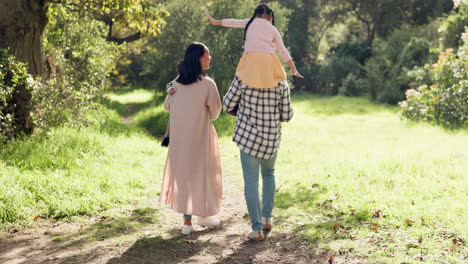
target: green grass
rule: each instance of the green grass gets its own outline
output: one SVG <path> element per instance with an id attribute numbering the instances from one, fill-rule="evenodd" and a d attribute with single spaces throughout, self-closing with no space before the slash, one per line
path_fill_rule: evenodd
<path id="1" fill-rule="evenodd" d="M 347 252 L 366 258 L 371 263 L 417 263 L 419 255 L 429 262 L 447 261 L 451 263 L 460 263 L 467 255 L 466 248 L 454 246 L 454 240 L 467 239 L 466 206 L 468 190 L 467 180 L 468 164 L 468 133 L 464 131 L 451 132 L 421 124 L 403 124 L 397 114 L 397 108 L 371 104 L 366 99 L 337 97 L 323 98 L 306 95 L 296 95 L 294 99 L 295 115 L 291 123 L 284 125 L 282 143 L 277 164 L 278 188 L 276 214 L 285 228 L 291 227 L 301 236 L 324 249 L 334 253 Z M 422 236 L 422 244 L 417 242 Z M 382 211 L 377 217 L 377 210 Z"/>
<path id="2" fill-rule="evenodd" d="M 130 206 L 143 197 L 153 196 L 158 192 L 167 149 L 159 147 L 159 143 L 140 129 L 123 126 L 120 116 L 114 111 L 102 107 L 97 111 L 101 117 L 96 117 L 94 126 L 79 129 L 66 127 L 56 128 L 45 134 L 18 140 L 2 146 L 0 153 L 0 226 L 9 222 L 24 224 L 30 223 L 35 216 L 46 218 L 67 218 L 77 215 L 89 215 L 96 214 L 110 208 Z"/>
<path id="3" fill-rule="evenodd" d="M 464 242 L 467 237 L 466 220 L 468 216 L 466 211 L 468 164 L 468 130 L 450 131 L 420 123 L 407 123 L 400 120 L 397 107 L 374 104 L 363 98 L 329 97 L 320 97 L 307 94 L 294 94 L 293 99 L 295 114 L 291 122 L 283 124 L 283 134 L 276 167 L 277 189 L 274 214 L 277 226 L 273 232 L 292 231 L 298 236 L 310 242 L 312 250 L 320 252 L 326 251 L 333 255 L 347 255 L 360 259 L 365 263 L 420 263 L 422 258 L 426 263 L 463 263 L 468 257 Z M 234 175 L 238 183 L 242 184 L 240 173 L 238 150 L 229 137 L 223 137 L 221 141 L 224 174 Z"/>
<path id="4" fill-rule="evenodd" d="M 423 124 L 401 122 L 397 107 L 374 104 L 363 98 L 319 97 L 306 94 L 294 94 L 293 99 L 295 114 L 291 122 L 283 124 L 283 137 L 276 168 L 277 174 L 277 189 L 275 215 L 277 227 L 274 232 L 293 231 L 298 236 L 310 242 L 312 248 L 320 252 L 327 251 L 334 255 L 345 254 L 362 259 L 364 263 L 419 263 L 422 257 L 426 263 L 462 263 L 468 256 L 464 241 L 467 237 L 466 218 L 468 155 L 468 130 L 449 131 Z M 167 150 L 159 146 L 158 139 L 164 132 L 169 114 L 162 109 L 164 94 L 142 89 L 127 89 L 108 94 L 101 102 L 103 106 L 91 116 L 95 125 L 81 129 L 62 127 L 45 134 L 4 145 L 0 151 L 0 222 L 31 222 L 34 216 L 65 218 L 75 215 L 101 214 L 103 210 L 124 207 L 132 211 L 140 197 L 154 197 L 159 191 L 162 172 Z M 234 118 L 223 113 L 214 124 L 220 137 L 224 176 L 241 185 L 242 181 L 238 150 L 231 140 Z M 139 229 L 141 220 L 115 216 L 91 228 L 92 239 L 104 239 L 122 232 Z M 123 124 L 123 119 L 128 119 L 128 125 Z"/>

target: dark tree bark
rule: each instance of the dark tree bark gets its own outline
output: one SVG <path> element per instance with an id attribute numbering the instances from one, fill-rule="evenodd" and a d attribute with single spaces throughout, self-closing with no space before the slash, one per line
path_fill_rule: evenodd
<path id="1" fill-rule="evenodd" d="M 35 76 L 44 76 L 46 72 L 45 60 L 43 55 L 42 38 L 47 21 L 47 0 L 0 0 L 0 48 L 8 48 L 11 54 L 15 55 L 19 60 L 28 64 L 28 68 L 30 73 Z"/>
<path id="2" fill-rule="evenodd" d="M 137 32 L 131 35 L 124 37 L 117 37 L 113 36 L 113 27 L 114 23 L 112 19 L 113 18 L 108 18 L 104 19 L 100 19 L 108 26 L 108 35 L 106 40 L 109 42 L 113 42 L 118 44 L 119 45 L 120 45 L 127 42 L 127 43 L 132 42 L 138 40 L 142 38 L 142 36 L 141 32 Z"/>
<path id="3" fill-rule="evenodd" d="M 43 53 L 42 40 L 45 27 L 47 23 L 47 0 L 0 0 L 0 48 L 6 49 L 20 61 L 27 63 L 28 71 L 31 75 L 46 77 L 46 66 Z M 15 128 L 15 134 L 22 132 L 27 134 L 31 134 L 34 128 L 30 113 L 32 108 L 31 101 L 32 98 L 31 91 L 25 87 L 17 87 L 9 104 L 14 119 L 13 124 Z"/>

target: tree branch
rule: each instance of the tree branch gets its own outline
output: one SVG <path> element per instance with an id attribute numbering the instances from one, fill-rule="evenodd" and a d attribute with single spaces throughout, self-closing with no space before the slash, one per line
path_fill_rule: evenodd
<path id="1" fill-rule="evenodd" d="M 134 34 L 126 37 L 122 38 L 113 37 L 109 35 L 107 39 L 107 41 L 113 42 L 119 44 L 119 45 L 124 43 L 127 42 L 132 42 L 137 40 L 141 38 L 142 38 L 142 36 L 141 32 L 138 32 Z"/>
<path id="2" fill-rule="evenodd" d="M 352 8 L 352 9 L 358 19 L 367 24 L 370 24 L 370 21 L 366 19 L 361 15 L 358 13 L 356 3 L 351 0 L 346 0 L 351 4 Z"/>

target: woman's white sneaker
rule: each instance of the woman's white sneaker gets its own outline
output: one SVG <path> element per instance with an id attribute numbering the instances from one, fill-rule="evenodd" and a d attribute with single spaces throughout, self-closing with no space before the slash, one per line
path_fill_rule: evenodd
<path id="1" fill-rule="evenodd" d="M 196 224 L 202 226 L 218 226 L 220 223 L 220 219 L 214 216 L 204 217 L 200 217 L 198 216 L 196 220 Z"/>
<path id="2" fill-rule="evenodd" d="M 181 233 L 184 235 L 188 235 L 194 230 L 193 226 L 189 225 L 191 226 L 187 225 L 183 225 Z"/>

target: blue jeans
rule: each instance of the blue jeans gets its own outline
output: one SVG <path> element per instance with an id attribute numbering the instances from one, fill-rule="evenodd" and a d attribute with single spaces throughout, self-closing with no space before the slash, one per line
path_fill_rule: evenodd
<path id="1" fill-rule="evenodd" d="M 192 215 L 189 215 L 185 214 L 184 213 L 183 218 L 187 220 L 188 219 L 192 219 Z"/>
<path id="2" fill-rule="evenodd" d="M 259 159 L 240 151 L 240 157 L 242 166 L 244 181 L 244 192 L 250 218 L 252 226 L 252 230 L 262 230 L 262 224 L 261 217 L 271 218 L 274 205 L 275 185 L 275 178 L 274 169 L 277 153 L 276 153 L 269 159 Z M 261 168 L 262 179 L 263 181 L 262 204 L 262 209 L 260 205 L 259 194 L 259 168 Z"/>

